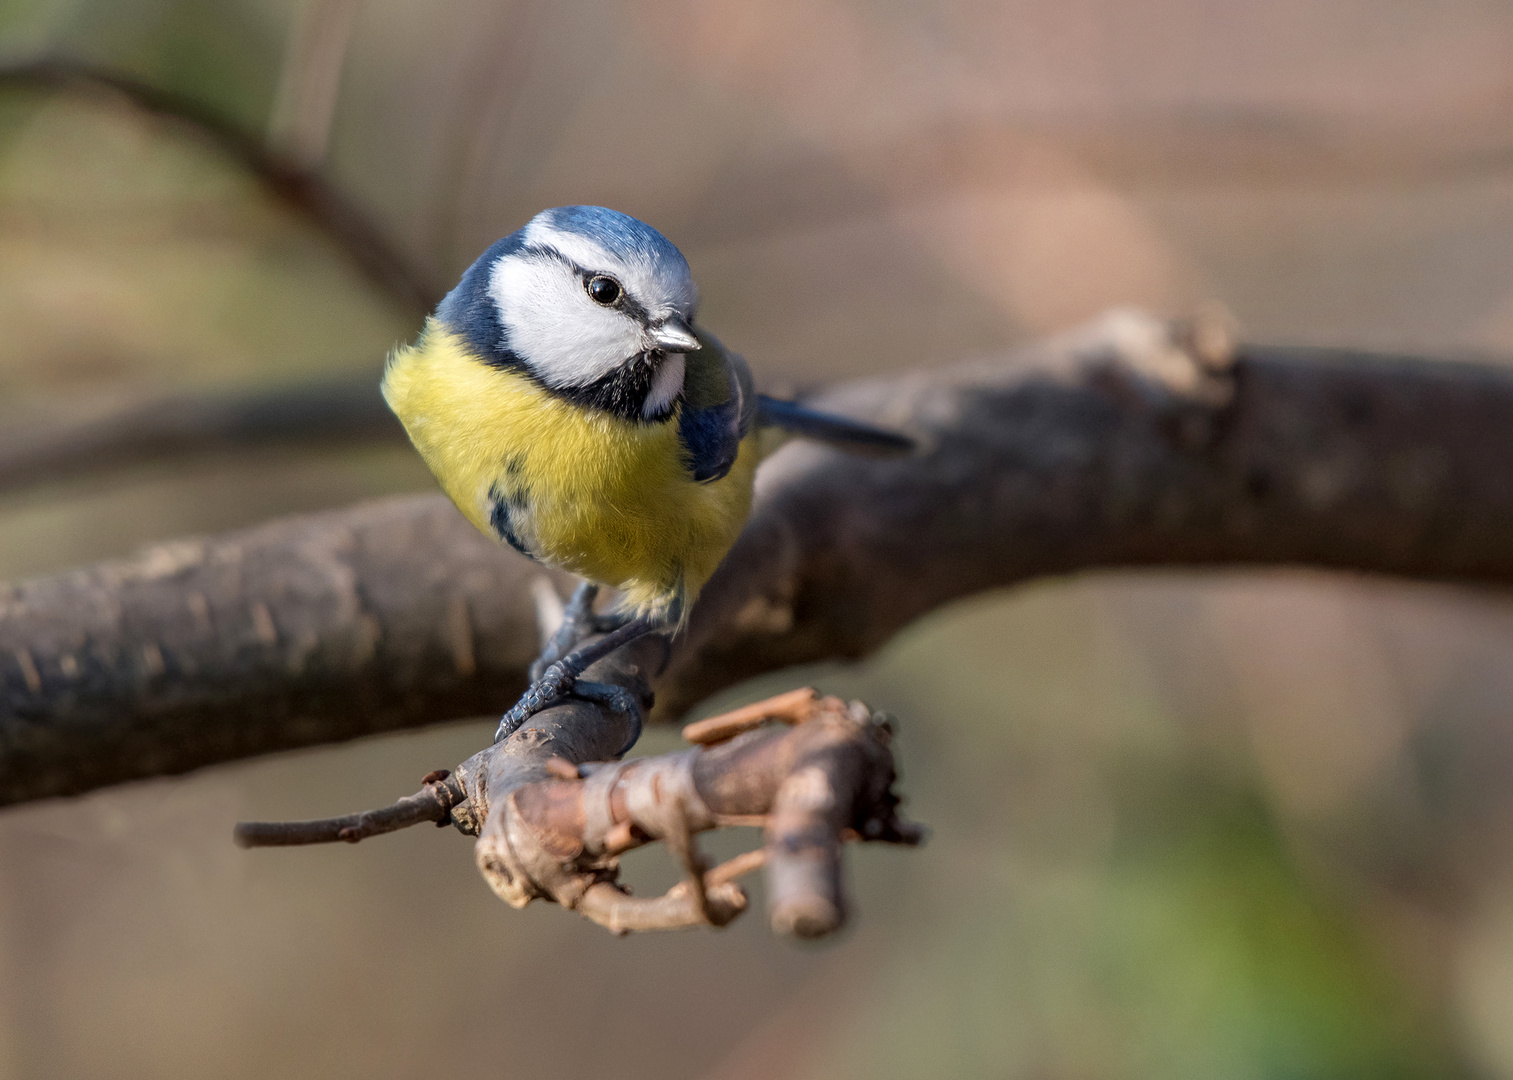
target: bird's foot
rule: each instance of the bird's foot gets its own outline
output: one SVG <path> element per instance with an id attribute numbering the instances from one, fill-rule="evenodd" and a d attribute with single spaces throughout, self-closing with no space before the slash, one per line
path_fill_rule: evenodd
<path id="1" fill-rule="evenodd" d="M 579 584 L 566 604 L 559 607 L 561 617 L 557 627 L 545 642 L 542 653 L 532 665 L 531 676 L 537 680 L 548 665 L 566 655 L 576 644 L 592 634 L 608 634 L 636 620 L 636 615 L 621 611 L 596 612 L 593 608 L 601 587 L 596 584 L 586 581 Z M 552 587 L 543 580 L 546 588 Z"/>
<path id="2" fill-rule="evenodd" d="M 495 743 L 515 732 L 534 714 L 571 697 L 606 705 L 632 718 L 633 736 L 620 752 L 624 753 L 639 738 L 642 723 L 641 708 L 634 695 L 622 686 L 585 680 L 579 678 L 589 666 L 619 648 L 657 629 L 656 624 L 646 620 L 629 620 L 599 639 L 547 664 L 533 680 L 532 684 L 512 708 L 504 715 L 496 732 Z M 582 608 L 592 620 L 590 593 Z M 542 658 L 559 643 L 555 634 Z M 585 589 L 581 587 L 572 600 L 576 605 Z"/>
<path id="3" fill-rule="evenodd" d="M 531 716 L 565 699 L 572 691 L 576 683 L 576 675 L 565 668 L 560 660 L 551 664 L 536 678 L 517 702 L 502 718 L 495 737 L 495 743 L 516 731 Z"/>
<path id="4" fill-rule="evenodd" d="M 620 685 L 579 679 L 559 662 L 551 665 L 527 690 L 518 701 L 502 718 L 495 737 L 495 743 L 515 732 L 534 714 L 571 698 L 602 704 L 628 716 L 632 720 L 633 732 L 621 754 L 630 749 L 639 738 L 642 730 L 641 707 L 631 692 Z"/>
<path id="5" fill-rule="evenodd" d="M 600 616 L 595 615 L 593 607 L 599 591 L 599 585 L 585 581 L 578 585 L 562 611 L 562 619 L 528 672 L 533 683 L 539 682 L 549 667 L 569 654 L 576 644 L 592 633 L 605 632 L 599 625 Z"/>
<path id="6" fill-rule="evenodd" d="M 622 756 L 631 749 L 640 738 L 642 731 L 642 710 L 634 695 L 624 687 L 617 684 L 579 680 L 574 685 L 573 696 L 606 705 L 615 711 L 627 715 L 632 723 L 632 731 L 627 741 L 615 756 Z"/>
<path id="7" fill-rule="evenodd" d="M 617 630 L 635 620 L 636 616 L 628 613 L 611 611 L 592 615 L 592 625 L 594 632 L 606 634 Z"/>

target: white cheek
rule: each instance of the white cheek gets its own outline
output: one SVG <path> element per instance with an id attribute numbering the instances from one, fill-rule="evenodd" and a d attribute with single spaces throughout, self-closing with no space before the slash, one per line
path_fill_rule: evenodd
<path id="1" fill-rule="evenodd" d="M 587 295 L 576 275 L 554 260 L 504 258 L 494 270 L 489 292 L 504 314 L 508 347 L 550 385 L 560 387 L 586 385 L 608 374 L 643 349 L 639 325 L 619 312 L 596 305 Z"/>
<path id="2" fill-rule="evenodd" d="M 686 364 L 684 354 L 675 353 L 667 355 L 654 376 L 643 406 L 642 415 L 648 419 L 665 412 L 671 405 L 683 388 Z"/>

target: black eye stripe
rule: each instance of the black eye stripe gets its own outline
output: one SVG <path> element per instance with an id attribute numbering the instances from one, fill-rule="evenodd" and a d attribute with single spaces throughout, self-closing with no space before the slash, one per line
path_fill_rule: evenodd
<path id="1" fill-rule="evenodd" d="M 581 266 L 554 247 L 540 244 L 527 244 L 520 247 L 518 254 L 531 258 L 555 261 L 565 266 L 580 278 L 586 290 L 593 278 L 605 277 L 615 281 L 620 287 L 620 296 L 612 306 L 629 316 L 646 324 L 650 317 L 647 308 L 634 297 L 611 275 Z"/>

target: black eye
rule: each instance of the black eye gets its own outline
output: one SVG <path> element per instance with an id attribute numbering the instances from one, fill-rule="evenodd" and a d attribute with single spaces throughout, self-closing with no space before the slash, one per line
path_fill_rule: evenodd
<path id="1" fill-rule="evenodd" d="M 594 301 L 605 306 L 610 306 L 620 299 L 622 292 L 621 287 L 617 281 L 610 276 L 598 275 L 589 280 L 587 284 L 587 291 Z"/>

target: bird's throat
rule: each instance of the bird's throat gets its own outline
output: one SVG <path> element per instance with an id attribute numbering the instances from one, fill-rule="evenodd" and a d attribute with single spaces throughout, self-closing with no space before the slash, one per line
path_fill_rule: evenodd
<path id="1" fill-rule="evenodd" d="M 547 387 L 550 392 L 581 407 L 607 412 L 623 419 L 637 422 L 660 423 L 669 419 L 683 386 L 685 367 L 683 355 L 658 353 L 639 356 L 591 383 L 577 386 Z"/>

